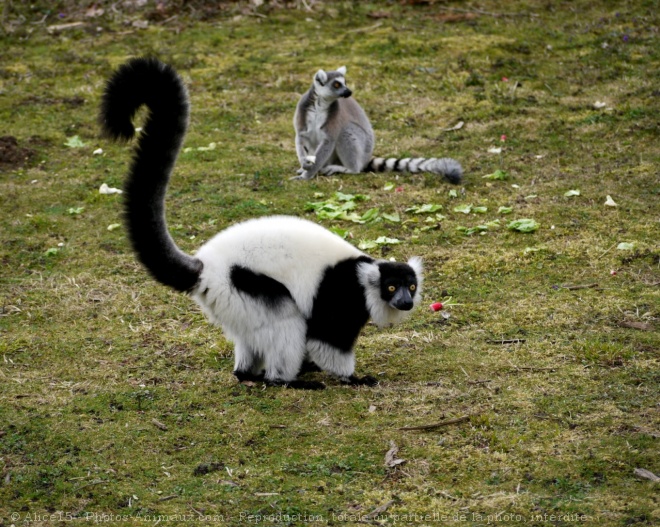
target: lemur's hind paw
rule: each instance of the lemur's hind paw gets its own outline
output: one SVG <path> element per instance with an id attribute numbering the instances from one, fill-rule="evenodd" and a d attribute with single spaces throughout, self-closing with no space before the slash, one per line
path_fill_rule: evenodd
<path id="1" fill-rule="evenodd" d="M 299 373 L 299 375 L 301 375 L 307 373 L 317 372 L 321 372 L 322 370 L 317 364 L 311 361 L 305 360 L 301 366 Z"/>
<path id="2" fill-rule="evenodd" d="M 353 386 L 370 386 L 370 387 L 378 385 L 378 380 L 372 376 L 368 375 L 361 377 L 356 376 L 352 375 L 346 379 L 342 379 L 342 384 Z"/>
<path id="3" fill-rule="evenodd" d="M 255 382 L 260 382 L 264 380 L 264 372 L 258 373 L 260 374 L 255 374 L 249 371 L 241 371 L 235 370 L 233 373 L 239 382 L 244 382 L 248 381 Z"/>

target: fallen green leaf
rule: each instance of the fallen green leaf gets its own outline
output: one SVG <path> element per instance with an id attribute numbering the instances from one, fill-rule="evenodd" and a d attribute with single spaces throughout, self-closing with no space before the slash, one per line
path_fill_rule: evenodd
<path id="1" fill-rule="evenodd" d="M 514 220 L 507 225 L 507 229 L 525 233 L 530 233 L 535 231 L 539 229 L 539 224 L 535 220 L 531 219 L 524 218 L 522 219 Z"/>
<path id="2" fill-rule="evenodd" d="M 496 180 L 504 180 L 508 179 L 508 173 L 505 171 L 499 169 L 494 172 L 494 173 L 483 176 L 481 177 L 485 179 Z"/>
<path id="3" fill-rule="evenodd" d="M 372 222 L 379 218 L 379 209 L 377 208 L 372 208 L 368 210 L 359 218 L 363 222 Z"/>
<path id="4" fill-rule="evenodd" d="M 565 197 L 580 196 L 580 190 L 578 189 L 574 189 L 576 190 L 570 190 L 566 192 L 565 193 L 564 195 Z"/>
<path id="5" fill-rule="evenodd" d="M 512 207 L 500 206 L 498 210 L 498 213 L 503 214 L 509 214 L 513 211 Z"/>
<path id="6" fill-rule="evenodd" d="M 382 245 L 392 245 L 399 244 L 402 242 L 395 238 L 390 238 L 385 236 L 381 236 L 375 240 L 363 240 L 358 244 L 358 248 L 362 250 L 374 249 L 375 248 Z"/>
<path id="7" fill-rule="evenodd" d="M 378 245 L 375 240 L 364 240 L 359 243 L 358 246 L 359 249 L 364 251 L 374 249 L 378 247 Z"/>
<path id="8" fill-rule="evenodd" d="M 458 212 L 466 214 L 469 214 L 472 210 L 472 205 L 460 205 L 453 208 L 454 212 Z"/>
<path id="9" fill-rule="evenodd" d="M 399 244 L 402 242 L 401 241 L 395 238 L 391 238 L 384 236 L 382 236 L 376 239 L 376 243 L 380 245 L 389 244 Z"/>
<path id="10" fill-rule="evenodd" d="M 65 147 L 66 146 L 73 148 L 78 148 L 85 147 L 86 145 L 80 138 L 78 135 L 74 135 L 76 136 L 69 137 L 65 143 Z"/>
<path id="11" fill-rule="evenodd" d="M 632 250 L 634 247 L 634 243 L 622 242 L 617 245 L 617 250 Z"/>
<path id="12" fill-rule="evenodd" d="M 345 239 L 349 236 L 349 231 L 346 229 L 342 229 L 338 227 L 332 226 L 328 229 L 332 232 L 336 234 L 342 238 Z"/>
<path id="13" fill-rule="evenodd" d="M 382 218 L 388 221 L 395 223 L 400 223 L 401 221 L 400 217 L 398 213 L 388 214 L 390 213 L 382 213 Z"/>
<path id="14" fill-rule="evenodd" d="M 475 234 L 475 233 L 484 234 L 488 231 L 488 226 L 485 224 L 481 224 L 473 227 L 457 226 L 456 230 L 464 234 L 469 236 Z"/>
<path id="15" fill-rule="evenodd" d="M 436 204 L 424 204 L 422 205 L 418 205 L 407 208 L 405 212 L 410 212 L 414 214 L 423 214 L 432 213 L 442 209 L 442 205 Z"/>
<path id="16" fill-rule="evenodd" d="M 334 195 L 335 199 L 339 201 L 346 201 L 344 202 L 353 201 L 364 201 L 370 198 L 368 195 L 358 194 L 352 195 L 354 194 L 348 194 L 337 191 Z"/>

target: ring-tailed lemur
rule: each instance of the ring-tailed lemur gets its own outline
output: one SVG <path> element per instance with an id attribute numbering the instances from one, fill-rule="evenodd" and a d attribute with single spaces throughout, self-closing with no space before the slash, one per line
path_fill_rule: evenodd
<path id="1" fill-rule="evenodd" d="M 376 158 L 372 157 L 375 140 L 374 133 L 369 120 L 361 106 L 351 97 L 352 92 L 345 84 L 346 67 L 341 67 L 334 71 L 320 70 L 315 74 L 311 88 L 299 99 L 294 117 L 295 138 L 296 150 L 301 166 L 295 179 L 310 179 L 319 173 L 325 175 L 340 173 L 380 172 L 389 171 L 416 173 L 427 172 L 441 175 L 452 184 L 460 183 L 462 175 L 462 167 L 456 160 L 449 158 Z"/>
<path id="2" fill-rule="evenodd" d="M 192 296 L 212 323 L 220 325 L 235 345 L 235 375 L 240 380 L 264 380 L 270 384 L 310 389 L 323 389 L 324 383 L 296 380 L 300 372 L 317 366 L 352 385 L 377 383 L 373 376 L 358 377 L 354 375 L 355 360 L 353 347 L 361 329 L 370 317 L 379 327 L 402 321 L 421 300 L 422 266 L 419 257 L 400 263 L 374 259 L 319 225 L 296 217 L 276 216 L 254 219 L 236 224 L 222 231 L 201 247 L 193 257 L 183 253 L 171 238 L 166 225 L 164 200 L 169 180 L 188 126 L 189 105 L 187 90 L 175 70 L 155 59 L 137 58 L 125 63 L 109 79 L 102 99 L 100 122 L 104 133 L 112 139 L 129 140 L 136 134 L 132 120 L 139 108 L 145 104 L 149 111 L 137 144 L 125 185 L 125 215 L 130 240 L 137 256 L 157 281 Z"/>

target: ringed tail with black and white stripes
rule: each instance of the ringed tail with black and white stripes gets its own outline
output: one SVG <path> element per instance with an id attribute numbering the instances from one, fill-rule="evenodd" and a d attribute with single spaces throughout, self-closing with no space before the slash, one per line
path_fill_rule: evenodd
<path id="1" fill-rule="evenodd" d="M 397 172 L 420 173 L 431 173 L 441 175 L 449 182 L 453 184 L 460 184 L 462 179 L 463 169 L 459 162 L 451 158 L 389 158 L 373 157 L 364 169 L 364 172 Z"/>

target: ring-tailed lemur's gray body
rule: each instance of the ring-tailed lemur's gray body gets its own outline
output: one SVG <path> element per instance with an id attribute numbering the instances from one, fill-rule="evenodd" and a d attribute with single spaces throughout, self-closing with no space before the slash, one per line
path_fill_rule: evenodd
<path id="1" fill-rule="evenodd" d="M 169 180 L 188 126 L 189 105 L 187 91 L 176 71 L 157 60 L 136 58 L 121 66 L 109 80 L 102 99 L 100 120 L 104 133 L 114 139 L 130 140 L 135 134 L 132 119 L 143 104 L 149 111 L 137 142 L 125 186 L 125 215 L 130 241 L 141 262 L 159 282 L 192 296 L 212 323 L 220 325 L 235 345 L 235 375 L 240 380 L 263 380 L 270 384 L 310 389 L 323 388 L 321 382 L 297 380 L 298 373 L 317 366 L 352 385 L 377 383 L 373 377 L 356 377 L 353 347 L 361 329 L 370 317 L 379 327 L 403 321 L 421 299 L 422 265 L 418 257 L 402 263 L 374 259 L 333 233 L 316 224 L 296 217 L 272 216 L 253 219 L 232 225 L 208 241 L 192 256 L 180 251 L 168 231 L 165 216 L 165 196 Z"/>
<path id="2" fill-rule="evenodd" d="M 361 106 L 351 96 L 352 92 L 345 84 L 346 67 L 341 67 L 336 70 L 327 72 L 320 70 L 315 74 L 312 86 L 301 98 L 296 109 L 294 120 L 296 150 L 301 166 L 295 179 L 310 179 L 318 174 L 329 175 L 340 173 L 380 172 L 385 171 L 408 172 L 412 173 L 427 172 L 441 175 L 450 182 L 456 184 L 460 183 L 462 175 L 462 167 L 456 160 L 449 158 L 372 158 L 375 141 L 374 133 L 369 120 Z"/>

